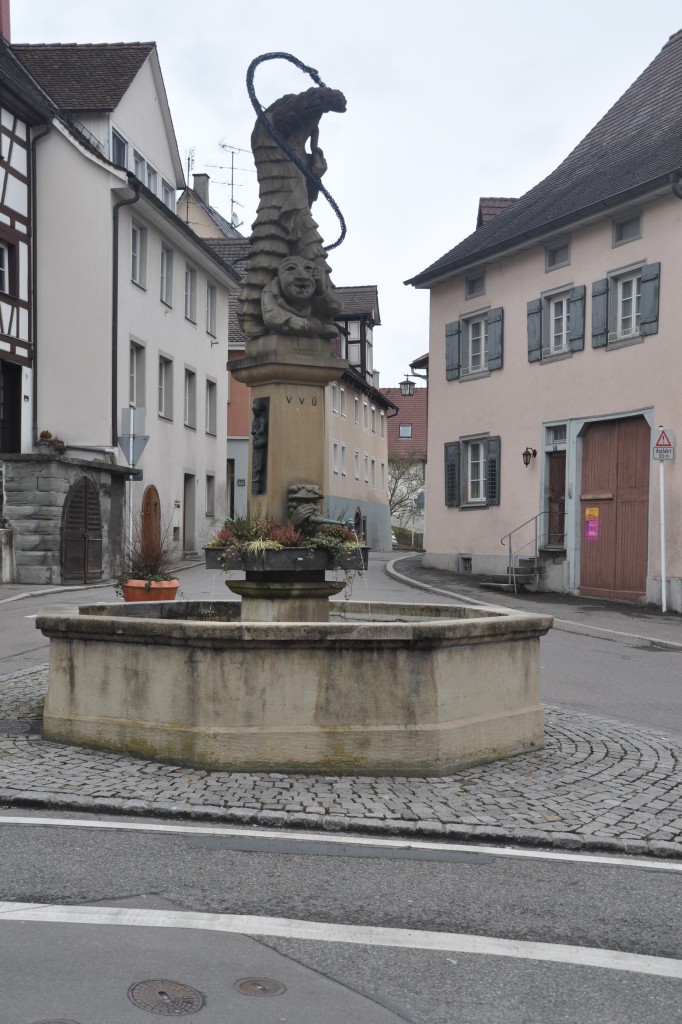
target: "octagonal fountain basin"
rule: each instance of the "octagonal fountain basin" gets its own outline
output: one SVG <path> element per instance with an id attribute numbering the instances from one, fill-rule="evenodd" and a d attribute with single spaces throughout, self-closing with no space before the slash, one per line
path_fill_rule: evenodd
<path id="1" fill-rule="evenodd" d="M 540 703 L 540 638 L 551 628 L 552 618 L 488 606 L 419 605 L 332 601 L 330 622 L 241 622 L 239 601 L 209 601 L 124 605 L 54 606 L 39 613 L 36 626 L 50 639 L 49 687 L 44 714 L 44 738 L 212 770 L 356 774 L 437 775 L 543 747 L 543 713 Z"/>

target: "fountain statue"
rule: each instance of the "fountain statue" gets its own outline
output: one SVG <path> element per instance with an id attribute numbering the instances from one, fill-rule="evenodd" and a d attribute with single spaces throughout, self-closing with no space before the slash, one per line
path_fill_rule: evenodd
<path id="1" fill-rule="evenodd" d="M 213 770 L 309 771 L 327 774 L 439 774 L 543 747 L 539 644 L 552 619 L 496 607 L 398 604 L 328 600 L 345 585 L 326 578 L 328 553 L 294 546 L 235 562 L 246 571 L 244 580 L 227 580 L 242 601 L 178 602 L 126 605 L 54 606 L 41 612 L 36 624 L 50 640 L 50 679 L 44 719 L 45 739 L 96 746 Z M 322 114 L 346 110 L 344 94 L 324 86 L 316 72 L 288 54 L 267 54 L 252 61 L 246 83 L 258 117 L 252 139 L 261 196 L 251 238 L 251 257 L 237 310 L 247 341 L 244 358 L 230 368 L 251 390 L 249 514 L 302 530 L 322 530 L 329 520 L 323 513 L 326 385 L 340 377 L 348 364 L 331 353 L 338 302 L 326 254 L 345 237 L 345 223 L 320 179 L 328 167 L 318 141 Z M 314 79 L 315 88 L 280 98 L 264 111 L 254 95 L 253 74 L 263 60 L 285 57 Z M 330 202 L 341 220 L 341 238 L 331 246 L 324 246 L 310 208 L 320 193 Z"/>

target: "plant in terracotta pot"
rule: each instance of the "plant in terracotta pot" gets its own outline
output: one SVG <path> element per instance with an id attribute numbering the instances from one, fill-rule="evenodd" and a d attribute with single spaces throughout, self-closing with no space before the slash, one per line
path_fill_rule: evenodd
<path id="1" fill-rule="evenodd" d="M 123 569 L 115 579 L 115 591 L 126 601 L 147 601 L 174 600 L 179 587 L 179 581 L 173 573 L 174 549 L 168 541 L 168 530 L 162 530 L 154 536 L 154 531 L 145 531 L 140 520 L 133 523 L 133 533 L 128 546 Z"/>

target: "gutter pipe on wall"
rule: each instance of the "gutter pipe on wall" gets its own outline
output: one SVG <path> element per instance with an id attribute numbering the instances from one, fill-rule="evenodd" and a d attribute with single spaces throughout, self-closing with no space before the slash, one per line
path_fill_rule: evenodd
<path id="1" fill-rule="evenodd" d="M 31 289 L 31 300 L 30 304 L 32 315 L 31 332 L 32 354 L 32 433 L 33 443 L 36 444 L 38 439 L 38 375 L 37 371 L 38 345 L 38 314 L 37 291 L 37 247 L 36 243 L 37 209 L 37 173 L 36 144 L 50 133 L 53 124 L 49 121 L 42 131 L 32 137 L 31 142 Z"/>
<path id="2" fill-rule="evenodd" d="M 121 207 L 134 204 L 139 200 L 141 184 L 133 175 L 129 174 L 129 183 L 135 194 L 130 198 L 121 199 L 113 206 L 113 250 L 112 273 L 112 332 L 111 365 L 112 380 L 111 389 L 111 426 L 112 446 L 117 449 L 118 443 L 118 388 L 117 384 L 118 362 L 118 313 L 119 279 L 119 212 Z"/>

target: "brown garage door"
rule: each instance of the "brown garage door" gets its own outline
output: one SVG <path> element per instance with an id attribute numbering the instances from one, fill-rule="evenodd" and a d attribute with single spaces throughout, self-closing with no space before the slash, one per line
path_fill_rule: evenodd
<path id="1" fill-rule="evenodd" d="M 650 450 L 650 429 L 645 419 L 640 416 L 591 424 L 584 435 L 581 499 L 582 526 L 580 591 L 582 595 L 608 597 L 620 600 L 636 601 L 645 594 L 648 550 L 648 505 Z"/>

